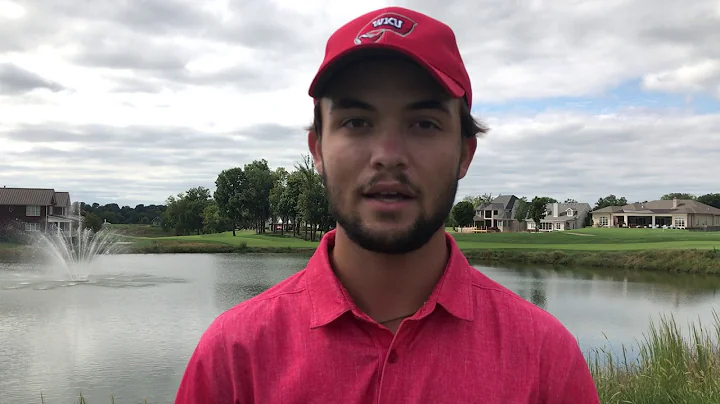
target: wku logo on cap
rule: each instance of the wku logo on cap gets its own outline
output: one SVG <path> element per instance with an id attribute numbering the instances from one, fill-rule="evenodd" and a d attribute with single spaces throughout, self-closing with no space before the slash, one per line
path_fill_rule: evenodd
<path id="1" fill-rule="evenodd" d="M 387 31 L 404 37 L 410 34 L 418 23 L 407 17 L 396 13 L 386 13 L 377 17 L 361 29 L 354 41 L 356 45 L 378 42 Z"/>

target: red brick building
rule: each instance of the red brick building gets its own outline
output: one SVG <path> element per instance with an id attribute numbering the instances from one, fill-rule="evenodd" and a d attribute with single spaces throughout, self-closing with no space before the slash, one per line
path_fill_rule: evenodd
<path id="1" fill-rule="evenodd" d="M 53 189 L 25 188 L 13 188 L 1 187 L 0 192 L 0 225 L 5 225 L 15 221 L 21 222 L 25 231 L 47 231 L 70 232 L 79 225 L 80 217 L 74 214 L 69 192 L 57 192 Z"/>

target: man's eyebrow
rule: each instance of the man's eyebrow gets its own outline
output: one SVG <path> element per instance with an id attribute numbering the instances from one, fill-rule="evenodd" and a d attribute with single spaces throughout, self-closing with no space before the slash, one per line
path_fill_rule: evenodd
<path id="1" fill-rule="evenodd" d="M 348 98 L 333 99 L 329 110 L 333 111 L 351 109 L 359 109 L 369 111 L 377 111 L 377 108 L 366 102 L 355 99 Z M 447 103 L 439 99 L 427 99 L 410 103 L 405 108 L 409 110 L 437 110 L 450 115 L 450 111 L 447 105 Z"/>
<path id="2" fill-rule="evenodd" d="M 412 110 L 437 110 L 445 113 L 450 115 L 450 111 L 447 105 L 447 103 L 438 99 L 428 99 L 411 103 L 407 107 L 407 109 Z"/>
<path id="3" fill-rule="evenodd" d="M 346 98 L 340 98 L 331 100 L 330 111 L 333 112 L 339 110 L 356 109 L 360 109 L 370 111 L 376 111 L 376 108 L 370 104 L 356 99 Z"/>

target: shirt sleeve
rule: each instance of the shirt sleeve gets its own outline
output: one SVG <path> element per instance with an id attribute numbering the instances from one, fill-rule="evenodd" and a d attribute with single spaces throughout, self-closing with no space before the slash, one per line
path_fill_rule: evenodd
<path id="1" fill-rule="evenodd" d="M 540 404 L 600 404 L 597 389 L 586 360 L 576 340 L 570 332 L 557 322 L 558 329 L 552 329 L 547 332 L 542 345 L 540 369 Z"/>
<path id="2" fill-rule="evenodd" d="M 223 323 L 217 319 L 201 337 L 199 342 L 190 359 L 180 383 L 174 404 L 198 404 L 203 403 L 232 404 L 239 403 L 236 399 L 231 360 L 221 328 Z"/>

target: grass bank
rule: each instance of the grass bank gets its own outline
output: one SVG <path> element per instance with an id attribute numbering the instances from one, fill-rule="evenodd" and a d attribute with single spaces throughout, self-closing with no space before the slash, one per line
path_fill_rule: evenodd
<path id="1" fill-rule="evenodd" d="M 623 403 L 646 404 L 677 403 L 720 403 L 720 322 L 720 317 L 714 312 L 714 323 L 708 328 L 699 323 L 688 325 L 688 336 L 684 336 L 672 317 L 662 317 L 658 323 L 651 322 L 649 330 L 635 347 L 622 346 L 617 354 L 605 348 L 595 349 L 588 360 L 602 403 Z M 637 359 L 632 361 L 627 359 L 630 349 L 636 349 Z"/>
<path id="2" fill-rule="evenodd" d="M 573 231 L 542 233 L 496 233 L 472 234 L 452 233 L 462 251 L 472 261 L 553 265 L 702 274 L 720 274 L 720 232 L 691 232 L 683 230 L 643 229 L 607 229 L 587 228 Z M 290 236 L 270 233 L 256 234 L 251 231 L 239 231 L 235 237 L 230 232 L 214 234 L 183 236 L 170 236 L 157 227 L 137 225 L 113 225 L 113 229 L 124 236 L 129 245 L 126 251 L 136 253 L 273 253 L 311 254 L 319 243 Z M 18 253 L 18 246 L 4 246 L 0 242 L 0 257 Z"/>
<path id="3" fill-rule="evenodd" d="M 700 232 L 691 232 L 680 230 L 642 229 L 597 229 L 589 228 L 570 232 L 526 233 L 453 234 L 459 246 L 469 260 L 477 262 L 484 261 L 604 268 L 704 274 L 720 274 L 720 233 Z M 256 234 L 252 232 L 238 232 L 234 238 L 231 233 L 174 237 L 134 237 L 133 251 L 139 253 L 202 253 L 225 252 L 245 253 L 250 252 L 311 254 L 317 246 L 317 242 L 311 242 L 285 235 L 273 234 Z"/>

